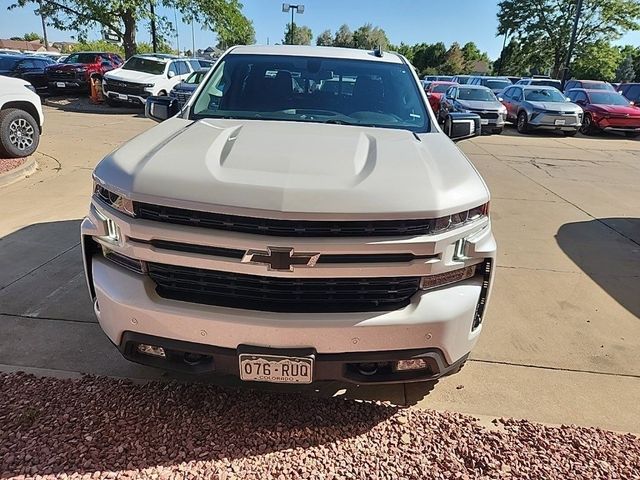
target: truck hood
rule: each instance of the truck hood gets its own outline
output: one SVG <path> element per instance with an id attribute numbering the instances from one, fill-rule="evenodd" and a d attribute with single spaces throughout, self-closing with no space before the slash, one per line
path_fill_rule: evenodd
<path id="1" fill-rule="evenodd" d="M 436 132 L 418 135 L 402 130 L 308 123 L 252 120 L 200 120 L 195 122 L 179 118 L 173 118 L 140 135 L 101 161 L 95 171 L 96 179 L 115 192 L 129 196 L 131 200 L 198 210 L 283 218 L 295 213 L 301 218 L 334 218 L 356 214 L 363 218 L 409 218 L 436 217 L 466 210 L 486 203 L 490 197 L 483 180 L 468 160 L 442 132 Z"/>
<path id="2" fill-rule="evenodd" d="M 155 83 L 162 75 L 152 74 L 131 70 L 125 70 L 121 68 L 117 68 L 105 74 L 104 77 L 111 80 L 132 82 L 141 83 Z"/>

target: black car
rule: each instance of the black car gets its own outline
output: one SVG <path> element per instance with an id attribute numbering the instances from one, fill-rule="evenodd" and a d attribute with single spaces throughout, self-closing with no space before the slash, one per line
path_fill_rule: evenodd
<path id="1" fill-rule="evenodd" d="M 190 98 L 209 71 L 209 69 L 205 68 L 192 72 L 186 79 L 175 86 L 171 91 L 169 95 L 173 98 L 176 98 L 181 108 L 188 102 Z"/>
<path id="2" fill-rule="evenodd" d="M 45 68 L 50 65 L 57 63 L 50 58 L 31 55 L 8 55 L 0 54 L 0 75 L 5 76 L 23 79 L 31 83 L 38 93 L 42 93 L 47 91 L 47 77 L 45 73 Z"/>
<path id="3" fill-rule="evenodd" d="M 636 106 L 640 106 L 640 83 L 625 83 L 619 85 L 617 91 L 621 93 L 625 97 Z"/>

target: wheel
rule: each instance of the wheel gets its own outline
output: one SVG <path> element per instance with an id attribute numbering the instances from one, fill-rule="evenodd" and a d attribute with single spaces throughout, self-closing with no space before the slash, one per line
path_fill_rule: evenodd
<path id="1" fill-rule="evenodd" d="M 9 108 L 4 110 L 0 111 L 0 156 L 7 156 L 12 158 L 28 156 L 35 152 L 38 146 L 40 133 L 38 124 L 31 114 L 23 110 L 13 108 Z"/>
<path id="2" fill-rule="evenodd" d="M 528 133 L 529 131 L 528 119 L 527 114 L 524 110 L 518 114 L 517 121 L 517 131 L 520 133 Z"/>
<path id="3" fill-rule="evenodd" d="M 640 136 L 640 132 L 625 132 L 625 136 L 628 138 L 636 138 Z"/>
<path id="4" fill-rule="evenodd" d="M 567 137 L 575 137 L 578 132 L 578 130 L 573 130 L 571 131 L 565 131 L 564 134 Z"/>
<path id="5" fill-rule="evenodd" d="M 588 114 L 584 116 L 584 117 L 582 125 L 580 129 L 581 133 L 585 135 L 594 135 L 597 133 L 598 129 L 594 122 L 589 114 Z"/>
<path id="6" fill-rule="evenodd" d="M 493 134 L 499 135 L 503 133 L 503 128 L 494 128 L 492 131 Z"/>

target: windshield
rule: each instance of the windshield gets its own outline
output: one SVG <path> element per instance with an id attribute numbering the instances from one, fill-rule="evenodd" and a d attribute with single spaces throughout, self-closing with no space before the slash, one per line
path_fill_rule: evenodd
<path id="1" fill-rule="evenodd" d="M 201 72 L 197 71 L 192 73 L 191 73 L 184 82 L 188 84 L 197 84 L 201 83 L 203 79 L 207 72 Z"/>
<path id="2" fill-rule="evenodd" d="M 590 90 L 602 90 L 615 91 L 615 90 L 611 84 L 603 82 L 582 82 L 582 88 Z"/>
<path id="3" fill-rule="evenodd" d="M 495 95 L 491 90 L 480 88 L 465 88 L 463 87 L 458 89 L 458 100 L 479 101 L 492 101 L 496 102 L 498 101 Z"/>
<path id="4" fill-rule="evenodd" d="M 12 70 L 15 65 L 20 61 L 20 58 L 2 57 L 0 57 L 0 70 Z"/>
<path id="5" fill-rule="evenodd" d="M 553 88 L 548 88 L 544 89 L 525 89 L 525 98 L 527 101 L 540 102 L 565 102 L 566 100 L 563 94 L 559 91 Z"/>
<path id="6" fill-rule="evenodd" d="M 453 85 L 449 84 L 440 84 L 442 85 L 437 85 L 432 88 L 431 91 L 433 93 L 444 93 Z"/>
<path id="7" fill-rule="evenodd" d="M 96 54 L 92 53 L 75 53 L 70 55 L 65 59 L 63 63 L 69 63 L 67 64 L 77 63 L 88 64 L 95 63 L 96 58 Z"/>
<path id="8" fill-rule="evenodd" d="M 561 84 L 562 83 L 558 80 L 547 79 L 545 80 L 539 80 L 535 79 L 537 80 L 532 80 L 531 84 L 537 86 L 547 86 L 554 87 L 560 90 Z"/>
<path id="9" fill-rule="evenodd" d="M 487 79 L 483 81 L 483 85 L 493 90 L 500 90 L 512 85 L 511 81 L 505 80 L 499 80 Z"/>
<path id="10" fill-rule="evenodd" d="M 429 131 L 428 116 L 410 67 L 401 63 L 391 63 L 376 61 L 297 56 L 229 54 L 217 66 L 194 103 L 192 114 L 194 118 L 230 118 L 329 123 L 405 129 L 417 132 Z"/>
<path id="11" fill-rule="evenodd" d="M 151 59 L 139 57 L 132 57 L 123 64 L 122 69 L 125 70 L 129 70 L 142 72 L 157 75 L 163 74 L 165 69 L 166 63 Z"/>
<path id="12" fill-rule="evenodd" d="M 590 100 L 592 104 L 611 105 L 629 106 L 630 102 L 626 98 L 620 94 L 611 92 L 590 92 L 589 94 Z"/>

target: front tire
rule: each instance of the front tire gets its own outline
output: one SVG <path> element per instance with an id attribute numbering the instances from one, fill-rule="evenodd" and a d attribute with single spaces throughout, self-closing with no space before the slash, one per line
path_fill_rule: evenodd
<path id="1" fill-rule="evenodd" d="M 596 134 L 598 130 L 590 115 L 586 114 L 583 120 L 583 122 L 580 131 L 585 135 L 594 135 Z"/>
<path id="2" fill-rule="evenodd" d="M 34 153 L 38 146 L 40 133 L 38 124 L 31 114 L 21 109 L 9 108 L 4 110 L 0 111 L 0 156 L 6 156 L 10 158 L 26 157 Z"/>
<path id="3" fill-rule="evenodd" d="M 521 111 L 518 115 L 517 120 L 517 131 L 520 133 L 527 133 L 530 131 L 530 127 L 529 127 L 527 114 L 525 111 Z"/>

